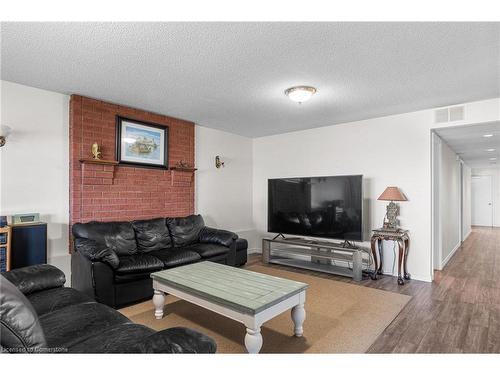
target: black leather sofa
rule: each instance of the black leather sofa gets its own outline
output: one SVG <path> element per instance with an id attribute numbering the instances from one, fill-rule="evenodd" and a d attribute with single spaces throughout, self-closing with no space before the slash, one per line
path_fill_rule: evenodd
<path id="1" fill-rule="evenodd" d="M 150 273 L 200 261 L 212 261 L 233 266 L 240 266 L 246 263 L 248 243 L 245 239 L 241 239 L 234 233 L 205 226 L 202 215 L 192 215 L 184 218 L 160 218 L 127 222 L 100 222 L 78 223 L 73 225 L 74 249 L 71 260 L 72 278 L 72 287 L 84 293 L 99 302 L 115 308 L 124 306 L 150 298 L 153 294 Z"/>
<path id="2" fill-rule="evenodd" d="M 84 294 L 72 288 L 64 288 L 65 274 L 55 267 L 47 264 L 16 269 L 2 274 L 0 278 L 0 337 L 2 353 L 215 353 L 216 343 L 208 336 L 187 328 L 176 327 L 156 332 L 146 326 L 135 324 L 114 309 L 94 301 Z"/>

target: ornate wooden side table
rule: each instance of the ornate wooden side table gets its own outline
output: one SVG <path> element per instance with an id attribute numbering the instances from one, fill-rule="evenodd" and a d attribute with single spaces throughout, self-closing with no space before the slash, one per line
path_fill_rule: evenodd
<path id="1" fill-rule="evenodd" d="M 407 257 L 410 244 L 409 231 L 401 229 L 396 230 L 389 230 L 383 228 L 374 230 L 371 239 L 371 250 L 375 266 L 375 270 L 372 278 L 376 279 L 378 275 L 382 274 L 382 244 L 383 240 L 395 241 L 398 245 L 399 249 L 398 260 L 398 284 L 403 285 L 405 280 L 410 280 L 410 275 L 407 270 Z M 378 256 L 377 258 L 376 244 L 378 248 Z M 403 265 L 403 275 L 402 277 L 401 269 Z"/>

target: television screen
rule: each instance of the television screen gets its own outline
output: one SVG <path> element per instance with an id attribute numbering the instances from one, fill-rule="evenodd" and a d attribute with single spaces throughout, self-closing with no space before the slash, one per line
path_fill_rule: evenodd
<path id="1" fill-rule="evenodd" d="M 268 180 L 268 232 L 357 241 L 362 241 L 362 211 L 363 199 L 361 174 L 351 176 L 341 176 L 271 179 Z"/>

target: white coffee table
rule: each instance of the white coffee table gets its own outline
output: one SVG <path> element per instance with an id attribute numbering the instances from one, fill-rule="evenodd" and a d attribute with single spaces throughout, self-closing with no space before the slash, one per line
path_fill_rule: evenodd
<path id="1" fill-rule="evenodd" d="M 211 262 L 201 262 L 152 273 L 154 293 L 153 299 L 156 319 L 162 319 L 165 300 L 164 292 L 170 294 L 242 323 L 246 326 L 245 347 L 249 353 L 258 353 L 262 346 L 263 340 L 260 332 L 262 324 L 285 311 L 291 308 L 291 315 L 294 326 L 294 335 L 299 337 L 303 335 L 303 324 L 306 315 L 304 307 L 308 284 L 267 275 Z"/>

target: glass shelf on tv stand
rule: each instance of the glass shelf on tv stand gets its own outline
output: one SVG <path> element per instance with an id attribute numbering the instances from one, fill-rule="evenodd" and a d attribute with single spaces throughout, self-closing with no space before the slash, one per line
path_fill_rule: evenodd
<path id="1" fill-rule="evenodd" d="M 369 271 L 372 263 L 370 251 L 366 248 L 332 242 L 298 238 L 286 238 L 284 239 L 263 239 L 263 262 L 283 265 L 340 275 L 350 277 L 357 281 L 361 281 L 363 271 Z"/>

